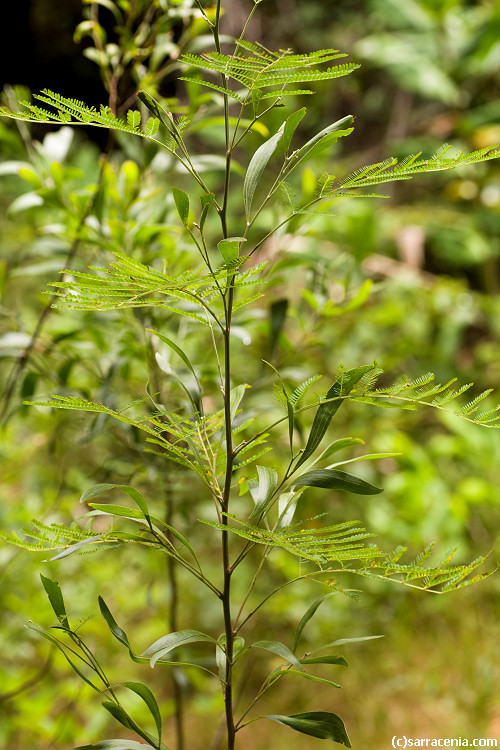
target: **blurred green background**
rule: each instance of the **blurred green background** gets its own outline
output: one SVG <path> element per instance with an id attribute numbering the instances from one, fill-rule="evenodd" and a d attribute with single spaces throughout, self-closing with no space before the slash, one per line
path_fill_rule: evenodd
<path id="1" fill-rule="evenodd" d="M 139 436 L 126 426 L 89 416 L 23 406 L 22 399 L 44 400 L 52 392 L 82 395 L 118 408 L 145 395 L 145 382 L 165 388 L 143 328 L 172 324 L 148 311 L 101 314 L 44 312 L 50 299 L 40 291 L 70 262 L 73 269 L 104 263 L 114 247 L 137 254 L 143 262 L 166 259 L 178 269 L 190 266 L 193 256 L 177 224 L 167 186 L 186 177 L 172 176 L 172 165 L 150 149 L 124 137 L 0 123 L 0 368 L 3 393 L 0 528 L 12 533 L 35 517 L 62 523 L 83 513 L 77 499 L 93 483 L 109 481 L 136 485 L 160 507 L 168 500 L 196 536 L 196 518 L 203 515 L 203 497 L 194 508 L 193 481 L 144 451 Z M 433 371 L 440 380 L 497 388 L 500 376 L 500 165 L 496 161 L 391 186 L 389 200 L 362 199 L 335 206 L 334 215 L 291 225 L 261 257 L 278 258 L 265 302 L 248 309 L 240 321 L 236 368 L 268 411 L 278 410 L 271 393 L 272 373 L 262 369 L 261 359 L 271 359 L 290 383 L 317 372 L 333 374 L 340 363 L 356 366 L 376 359 L 392 377 Z M 304 203 L 314 190 L 315 177 L 325 169 L 336 174 L 391 156 L 434 152 L 444 141 L 462 151 L 500 143 L 500 4 L 495 0 L 338 0 L 337 2 L 263 1 L 249 35 L 270 47 L 301 51 L 335 46 L 363 65 L 354 74 L 332 85 L 316 85 L 317 95 L 295 103 L 309 107 L 302 134 L 308 136 L 350 112 L 356 116 L 355 133 L 320 163 L 311 165 L 293 188 Z M 311 624 L 309 639 L 384 635 L 384 638 L 341 648 L 350 666 L 340 677 L 342 692 L 290 684 L 279 692 L 280 711 L 335 710 L 345 720 L 354 748 L 387 749 L 392 737 L 498 737 L 500 735 L 499 577 L 443 597 L 371 582 L 358 603 L 341 596 L 329 598 Z M 53 621 L 39 582 L 39 571 L 60 581 L 75 620 L 83 620 L 89 638 L 113 675 L 139 676 L 108 634 L 102 634 L 96 595 L 102 594 L 141 648 L 167 628 L 169 603 L 162 579 L 168 574 L 163 561 L 126 551 L 73 557 L 55 564 L 7 545 L 0 546 L 0 748 L 62 750 L 120 732 L 60 658 L 24 627 L 32 619 L 43 624 Z M 457 560 L 490 553 L 488 565 L 494 567 L 500 518 L 500 434 L 439 413 L 348 407 L 338 424 L 342 433 L 364 439 L 370 452 L 400 452 L 366 469 L 368 479 L 383 482 L 385 493 L 375 501 L 328 498 L 328 511 L 337 520 L 360 517 L 388 546 L 406 542 L 414 552 L 436 539 L 443 553 L 458 547 Z M 10 54 L 4 66 L 4 102 L 14 102 L 21 85 L 35 90 L 43 85 L 91 103 L 108 102 L 113 49 L 99 59 L 82 27 L 73 43 L 74 28 L 82 20 L 80 3 L 55 4 L 52 0 L 16 4 L 26 44 Z M 145 82 L 180 113 L 198 107 L 210 112 L 211 98 L 199 102 L 176 81 L 178 52 L 198 48 L 201 31 L 193 22 L 193 2 L 157 3 L 163 26 L 143 59 L 139 55 L 125 65 L 116 94 L 119 107 Z M 183 678 L 197 743 L 190 750 L 208 747 L 221 708 L 216 690 L 191 672 Z M 284 641 L 311 601 L 323 591 L 286 588 L 258 624 L 262 632 L 281 633 Z M 288 729 L 260 722 L 242 737 L 242 748 L 277 747 L 292 739 Z M 137 24 L 119 36 L 110 10 L 98 8 L 108 44 L 135 45 Z M 183 584 L 183 628 L 204 608 L 200 590 Z M 271 352 L 270 302 L 289 301 L 284 326 Z M 223 29 L 235 35 L 252 3 L 230 2 Z M 214 128 L 201 128 L 192 135 L 198 152 L 212 154 L 221 143 Z M 158 669 L 150 675 L 166 715 L 173 710 L 169 680 Z M 216 378 L 209 360 L 203 366 L 200 341 L 176 327 L 176 335 L 198 356 L 207 384 Z M 99 178 L 99 151 L 110 152 L 92 210 L 85 208 Z M 278 581 L 289 572 L 287 558 L 277 557 L 273 574 Z M 29 357 L 21 358 L 39 321 L 43 320 Z M 324 495 L 311 493 L 310 509 L 322 510 Z M 317 740 L 293 737 L 301 748 L 317 747 Z M 211 180 L 218 181 L 217 162 L 206 163 Z M 135 3 L 139 19 L 149 3 Z M 202 611 L 208 629 L 215 615 Z M 267 710 L 278 711 L 271 695 Z"/>

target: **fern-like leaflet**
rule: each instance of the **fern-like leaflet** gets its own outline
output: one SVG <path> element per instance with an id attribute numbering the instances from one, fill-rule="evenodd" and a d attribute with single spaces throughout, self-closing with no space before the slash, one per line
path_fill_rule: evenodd
<path id="1" fill-rule="evenodd" d="M 241 258 L 230 264 L 225 264 L 205 275 L 200 268 L 175 276 L 171 276 L 143 264 L 118 251 L 113 251 L 117 261 L 110 264 L 110 268 L 90 267 L 94 274 L 67 270 L 62 272 L 72 279 L 50 283 L 58 291 L 50 293 L 58 298 L 57 307 L 66 309 L 105 310 L 140 307 L 157 307 L 191 318 L 207 327 L 214 323 L 220 327 L 223 307 L 220 297 L 220 287 L 227 282 L 228 270 L 231 274 L 231 287 L 244 287 L 259 283 L 259 274 L 266 264 L 261 263 L 239 274 L 234 273 L 246 259 Z M 242 307 L 260 297 L 260 293 L 238 301 L 237 308 Z M 175 307 L 168 301 L 178 301 Z"/>
<path id="2" fill-rule="evenodd" d="M 134 112 L 126 118 L 116 117 L 109 107 L 102 105 L 99 110 L 86 104 L 79 100 L 66 97 L 45 88 L 40 94 L 33 95 L 35 99 L 42 102 L 53 109 L 44 108 L 26 101 L 21 102 L 24 111 L 14 112 L 5 107 L 0 107 L 0 115 L 20 120 L 51 124 L 55 123 L 101 127 L 117 131 L 127 132 L 153 141 L 172 151 L 176 145 L 175 139 L 169 134 L 161 140 L 155 138 L 160 128 L 160 119 L 155 117 L 149 118 L 142 126 L 139 112 Z M 186 123 L 180 123 L 183 128 Z"/>
<path id="3" fill-rule="evenodd" d="M 467 154 L 463 152 L 455 157 L 445 157 L 451 147 L 445 144 L 432 156 L 426 159 L 419 159 L 421 153 L 408 156 L 400 162 L 395 158 L 389 158 L 382 162 L 366 166 L 351 173 L 338 182 L 338 187 L 334 191 L 340 189 L 344 191 L 391 182 L 410 179 L 417 174 L 431 172 L 448 170 L 500 157 L 500 150 L 496 147 L 486 147 Z"/>
<path id="4" fill-rule="evenodd" d="M 280 97 L 287 94 L 310 94 L 308 90 L 285 91 L 284 87 L 297 83 L 330 80 L 347 75 L 360 66 L 354 63 L 349 63 L 324 69 L 320 66 L 347 55 L 333 49 L 326 49 L 311 53 L 295 55 L 288 51 L 272 52 L 259 45 L 252 44 L 241 39 L 236 42 L 239 50 L 244 50 L 245 54 L 227 55 L 217 52 L 212 52 L 201 55 L 187 54 L 182 56 L 181 61 L 188 66 L 200 69 L 206 72 L 222 75 L 226 79 L 237 81 L 252 93 L 259 92 L 259 98 Z M 249 103 L 249 99 L 224 87 L 218 87 L 209 82 L 185 76 L 184 79 L 213 88 L 244 104 Z M 270 92 L 262 92 L 262 88 L 279 87 Z"/>
<path id="5" fill-rule="evenodd" d="M 449 566 L 453 553 L 438 565 L 427 567 L 423 564 L 432 552 L 433 546 L 429 546 L 413 560 L 405 564 L 397 562 L 407 549 L 400 547 L 389 555 L 373 544 L 365 545 L 363 541 L 375 535 L 358 526 L 359 521 L 349 521 L 321 528 L 307 528 L 306 524 L 314 519 L 276 530 L 265 529 L 245 522 L 232 515 L 227 516 L 234 523 L 229 526 L 203 520 L 204 524 L 221 529 L 226 528 L 232 533 L 254 544 L 264 545 L 269 548 L 279 548 L 306 562 L 314 563 L 322 574 L 349 573 L 385 580 L 439 593 L 463 587 L 487 577 L 491 572 L 482 573 L 470 578 L 471 574 L 486 560 L 481 557 L 466 565 Z M 314 573 L 306 573 L 303 577 L 314 577 Z M 339 568 L 332 569 L 332 564 L 340 564 Z"/>
<path id="6" fill-rule="evenodd" d="M 392 386 L 371 390 L 366 390 L 363 395 L 352 393 L 352 400 L 363 401 L 378 406 L 396 406 L 413 409 L 420 405 L 429 406 L 448 411 L 472 423 L 492 428 L 500 428 L 500 406 L 496 406 L 481 412 L 476 413 L 484 399 L 492 393 L 492 389 L 487 389 L 466 404 L 455 409 L 444 409 L 444 407 L 454 401 L 472 387 L 472 383 L 466 384 L 455 390 L 451 387 L 458 379 L 454 378 L 444 384 L 434 382 L 434 374 L 430 373 L 413 380 L 403 377 L 397 380 Z"/>

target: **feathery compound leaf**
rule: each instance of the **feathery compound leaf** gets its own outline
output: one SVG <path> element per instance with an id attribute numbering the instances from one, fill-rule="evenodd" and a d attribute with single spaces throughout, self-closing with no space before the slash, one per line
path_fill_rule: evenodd
<path id="1" fill-rule="evenodd" d="M 22 402 L 27 405 L 40 406 L 89 412 L 104 414 L 111 416 L 117 420 L 135 427 L 142 431 L 155 436 L 159 436 L 163 431 L 163 426 L 160 424 L 155 424 L 153 418 L 146 421 L 134 420 L 101 404 L 86 401 L 78 397 L 69 397 L 57 395 L 52 395 L 52 401 L 44 402 L 32 402 L 28 401 Z"/>
<path id="2" fill-rule="evenodd" d="M 293 392 L 289 396 L 290 401 L 294 407 L 298 406 L 304 397 L 311 386 L 323 377 L 320 375 L 315 375 L 308 378 L 295 388 Z"/>
<path id="3" fill-rule="evenodd" d="M 305 70 L 294 68 L 283 69 L 274 71 L 270 71 L 267 75 L 262 75 L 258 80 L 258 86 L 263 87 L 277 85 L 287 86 L 294 83 L 305 82 L 313 82 L 323 80 L 331 80 L 348 75 L 359 67 L 359 65 L 351 63 L 341 65 L 329 68 L 323 71 L 317 70 Z"/>
<path id="4" fill-rule="evenodd" d="M 139 111 L 135 110 L 129 110 L 127 113 L 127 122 L 134 130 L 138 128 L 141 123 L 141 116 Z"/>
<path id="5" fill-rule="evenodd" d="M 216 314 L 208 303 L 217 295 L 220 283 L 226 280 L 227 270 L 223 268 L 202 275 L 201 268 L 189 271 L 177 276 L 169 276 L 139 262 L 117 251 L 113 251 L 117 259 L 109 269 L 91 268 L 104 276 L 72 271 L 66 272 L 76 280 L 56 282 L 49 284 L 58 290 L 53 293 L 58 299 L 57 307 L 70 309 L 101 310 L 119 309 L 130 307 L 156 307 L 172 311 L 194 319 L 206 326 L 210 325 L 208 317 L 220 324 Z M 183 214 L 186 220 L 186 204 L 182 196 L 177 195 Z M 179 301 L 176 308 L 162 300 L 166 297 Z M 193 312 L 197 307 L 203 315 Z M 239 262 L 245 262 L 243 257 Z"/>
<path id="6" fill-rule="evenodd" d="M 116 535 L 108 534 L 95 535 L 91 530 L 85 531 L 73 524 L 69 526 L 55 523 L 48 525 L 33 518 L 30 527 L 22 528 L 22 533 L 29 539 L 35 540 L 35 542 L 28 542 L 15 535 L 0 534 L 3 539 L 16 546 L 33 551 L 46 551 L 64 548 L 65 552 L 51 559 L 58 559 L 82 548 L 91 543 L 102 545 L 105 542 L 118 542 Z"/>
<path id="7" fill-rule="evenodd" d="M 445 150 L 441 149 L 428 159 L 418 159 L 420 154 L 411 155 L 399 163 L 397 159 L 393 158 L 364 167 L 351 173 L 338 184 L 341 189 L 352 189 L 384 183 L 410 179 L 416 174 L 454 169 L 458 167 L 472 164 L 500 157 L 500 150 L 496 147 L 483 148 L 468 154 L 462 153 L 455 157 L 443 158 L 449 147 Z"/>
<path id="8" fill-rule="evenodd" d="M 355 401 L 359 401 L 383 407 L 417 408 L 419 406 L 428 406 L 447 411 L 472 423 L 495 429 L 500 428 L 500 405 L 475 413 L 482 402 L 492 393 L 492 388 L 483 392 L 463 406 L 456 410 L 443 408 L 473 387 L 472 383 L 465 384 L 456 390 L 450 387 L 456 382 L 456 377 L 444 384 L 434 383 L 434 374 L 428 373 L 411 381 L 406 375 L 398 379 L 393 385 L 374 390 L 368 390 L 361 396 L 355 393 L 350 397 Z"/>
<path id="9" fill-rule="evenodd" d="M 44 90 L 33 97 L 56 110 L 45 109 L 28 102 L 21 102 L 25 110 L 20 112 L 14 112 L 4 107 L 0 107 L 0 115 L 19 120 L 31 122 L 54 123 L 102 127 L 117 131 L 128 132 L 156 142 L 169 150 L 173 150 L 172 146 L 175 146 L 175 139 L 162 142 L 155 139 L 161 119 L 157 117 L 149 120 L 141 130 L 141 120 L 139 111 L 130 111 L 125 118 L 115 116 L 108 106 L 101 105 L 100 110 L 87 106 L 84 102 L 66 97 L 49 90 Z M 172 134 L 172 128 L 168 131 Z"/>
<path id="10" fill-rule="evenodd" d="M 337 50 L 327 49 L 305 54 L 294 55 L 287 51 L 276 53 L 250 46 L 243 40 L 239 40 L 238 45 L 249 53 L 248 55 L 229 56 L 216 52 L 211 52 L 203 55 L 185 54 L 180 59 L 186 65 L 234 79 L 253 92 L 271 86 L 285 86 L 296 83 L 329 80 L 347 75 L 360 66 L 352 63 L 323 69 L 319 66 L 346 55 Z M 282 94 L 278 90 L 277 97 Z"/>
<path id="11" fill-rule="evenodd" d="M 144 128 L 144 133 L 147 137 L 151 137 L 155 136 L 159 129 L 160 125 L 160 120 L 157 118 L 149 118 Z"/>
<path id="12" fill-rule="evenodd" d="M 356 520 L 321 528 L 305 528 L 305 524 L 314 519 L 273 531 L 243 522 L 231 514 L 226 515 L 234 522 L 231 526 L 202 520 L 206 525 L 231 532 L 251 542 L 281 549 L 300 559 L 312 562 L 325 574 L 347 572 L 380 580 L 384 580 L 438 593 L 469 585 L 490 575 L 492 571 L 470 577 L 479 566 L 485 562 L 483 557 L 465 565 L 450 566 L 451 554 L 445 561 L 437 565 L 426 567 L 424 564 L 431 550 L 427 548 L 410 563 L 402 564 L 398 561 L 405 549 L 400 547 L 395 553 L 387 554 L 373 544 L 365 545 L 364 541 L 374 535 L 357 526 Z"/>
<path id="13" fill-rule="evenodd" d="M 278 89 L 272 90 L 266 93 L 262 94 L 259 92 L 260 96 L 260 100 L 271 99 L 275 99 L 280 100 L 286 97 L 294 96 L 295 97 L 305 95 L 314 95 L 315 92 L 309 89 L 299 89 L 291 90 L 280 88 Z"/>
<path id="14" fill-rule="evenodd" d="M 364 546 L 362 541 L 374 535 L 357 526 L 357 521 L 351 521 L 327 527 L 310 529 L 303 528 L 305 522 L 274 531 L 262 528 L 243 522 L 228 513 L 228 518 L 234 520 L 238 525 L 227 526 L 213 522 L 201 521 L 216 528 L 226 529 L 235 534 L 252 542 L 286 550 L 298 558 L 311 561 L 322 567 L 330 561 L 342 562 L 359 560 L 372 561 L 385 555 L 374 546 Z"/>
<path id="15" fill-rule="evenodd" d="M 196 78 L 192 78 L 188 76 L 182 76 L 177 80 L 182 80 L 190 83 L 200 85 L 211 89 L 228 96 L 241 104 L 245 104 L 245 101 L 240 95 L 233 91 L 229 89 L 201 79 Z"/>
<path id="16" fill-rule="evenodd" d="M 23 529 L 23 533 L 29 538 L 37 540 L 37 544 L 24 543 L 16 536 L 3 535 L 6 540 L 14 545 L 35 551 L 48 551 L 62 548 L 63 552 L 53 557 L 50 561 L 58 560 L 78 551 L 83 554 L 89 551 L 94 551 L 112 548 L 121 543 L 134 542 L 146 545 L 158 545 L 157 541 L 145 534 L 138 535 L 120 531 L 112 531 L 96 535 L 93 531 L 83 531 L 73 526 L 66 527 L 58 524 L 46 525 L 34 519 L 31 527 Z M 92 550 L 87 550 L 88 545 L 92 545 Z M 130 518 L 135 517 L 132 512 Z"/>
<path id="17" fill-rule="evenodd" d="M 479 395 L 469 402 L 463 407 L 461 408 L 460 413 L 463 415 L 469 415 L 475 411 L 476 411 L 481 401 L 483 401 L 491 392 L 492 394 L 493 389 L 487 389 Z"/>

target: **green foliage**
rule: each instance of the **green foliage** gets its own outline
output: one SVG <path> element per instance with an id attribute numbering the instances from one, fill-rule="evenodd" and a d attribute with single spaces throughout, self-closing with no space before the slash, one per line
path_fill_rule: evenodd
<path id="1" fill-rule="evenodd" d="M 250 94 L 258 91 L 258 99 L 276 97 L 281 98 L 283 94 L 282 87 L 298 83 L 330 80 L 347 75 L 360 66 L 350 63 L 321 70 L 319 66 L 347 55 L 336 50 L 329 49 L 298 55 L 294 55 L 287 51 L 273 53 L 262 46 L 250 43 L 241 38 L 236 41 L 236 55 L 228 56 L 215 51 L 201 56 L 187 53 L 183 57 L 184 64 L 209 72 L 215 72 L 226 78 L 235 80 L 249 90 Z M 262 93 L 262 89 L 274 86 L 280 87 L 268 92 Z M 294 90 L 293 95 L 305 92 Z M 242 54 L 241 49 L 250 54 Z"/>
<path id="2" fill-rule="evenodd" d="M 324 67 L 344 55 L 330 48 L 310 53 L 275 52 L 241 38 L 231 41 L 232 55 L 221 52 L 220 2 L 214 10 L 197 3 L 198 15 L 188 3 L 188 16 L 209 26 L 214 48 L 207 53 L 184 52 L 181 65 L 202 72 L 181 77 L 191 91 L 206 87 L 207 95 L 194 94 L 186 113 L 143 88 L 138 95 L 141 109 L 118 115 L 115 101 L 99 110 L 46 90 L 37 97 L 48 109 L 26 102 L 22 113 L 3 106 L 0 113 L 23 123 L 95 126 L 113 130 L 137 159 L 122 162 L 117 178 L 108 162 L 102 162 L 95 184 L 71 188 L 76 175 L 44 157 L 10 167 L 34 189 L 13 208 L 19 211 L 47 207 L 65 224 L 63 236 L 71 239 L 61 282 L 50 282 L 50 302 L 72 320 L 74 310 L 89 312 L 84 321 L 101 321 L 100 313 L 109 314 L 120 332 L 118 358 L 125 362 L 123 379 L 145 383 L 146 397 L 118 403 L 111 374 L 92 401 L 83 388 L 67 387 L 73 365 L 62 363 L 57 377 L 64 393 L 33 401 L 34 383 L 23 382 L 24 404 L 58 410 L 91 414 L 94 438 L 108 428 L 136 463 L 127 481 L 102 481 L 80 494 L 88 510 L 70 525 L 36 520 L 20 535 L 2 533 L 10 543 L 32 551 L 61 550 L 50 563 L 98 549 L 135 551 L 134 543 L 167 559 L 171 608 L 168 630 L 141 653 L 118 624 L 101 595 L 98 604 L 107 627 L 134 663 L 170 669 L 177 722 L 177 746 L 182 748 L 184 703 L 176 675 L 196 671 L 217 684 L 223 702 L 228 750 L 234 749 L 239 730 L 265 716 L 299 733 L 351 746 L 342 720 L 334 713 L 319 711 L 246 717 L 271 686 L 290 673 L 338 689 L 337 683 L 305 670 L 304 665 L 347 666 L 342 656 L 296 656 L 299 639 L 323 599 L 313 603 L 297 625 L 293 651 L 284 642 L 258 637 L 249 624 L 275 594 L 287 585 L 308 578 L 354 598 L 358 594 L 337 581 L 354 575 L 439 592 L 463 588 L 489 574 L 476 572 L 484 557 L 467 564 L 427 563 L 433 547 L 428 546 L 410 562 L 401 563 L 404 546 L 391 553 L 367 542 L 374 534 L 352 519 L 321 525 L 322 513 L 309 518 L 302 510 L 318 490 L 329 490 L 328 497 L 379 495 L 383 490 L 366 478 L 337 469 L 348 462 L 390 459 L 394 452 L 359 455 L 313 469 L 339 451 L 360 445 L 360 438 L 341 437 L 343 403 L 415 410 L 422 406 L 454 414 L 479 426 L 499 427 L 498 407 L 484 408 L 489 388 L 454 411 L 448 406 L 472 386 L 452 387 L 457 378 L 436 385 L 433 375 L 400 378 L 391 386 L 376 387 L 382 374 L 375 364 L 342 369 L 322 396 L 310 391 L 319 378 L 309 370 L 291 379 L 275 358 L 288 321 L 288 300 L 271 303 L 269 350 L 278 381 L 274 390 L 285 416 L 267 416 L 269 383 L 251 373 L 256 364 L 236 357 L 238 341 L 248 346 L 247 325 L 258 330 L 259 309 L 293 259 L 260 258 L 268 240 L 298 229 L 305 216 L 325 217 L 332 202 L 339 206 L 349 197 L 366 197 L 355 190 L 383 183 L 406 181 L 425 173 L 468 167 L 500 156 L 498 148 L 487 146 L 451 158 L 443 145 L 430 157 L 392 158 L 350 171 L 342 178 L 302 170 L 303 200 L 293 198 L 298 167 L 324 154 L 352 132 L 353 116 L 347 115 L 308 138 L 299 130 L 307 110 L 282 113 L 283 99 L 312 93 L 309 89 L 286 88 L 345 77 L 359 67 L 354 63 Z M 132 680 L 112 682 L 77 627 L 72 629 L 59 585 L 44 575 L 41 579 L 58 624 L 48 629 L 33 625 L 32 629 L 59 650 L 78 677 L 102 698 L 103 709 L 122 727 L 148 743 L 105 739 L 87 748 L 149 747 L 163 750 L 161 707 L 148 685 Z M 204 609 L 210 602 L 217 611 L 206 627 L 211 633 L 177 626 L 183 603 L 176 570 L 183 572 L 186 590 L 201 583 Z M 264 677 L 261 687 L 244 692 L 250 649 L 269 652 L 283 661 Z M 116 66 L 98 24 L 94 57 L 116 98 L 116 70 L 124 71 L 126 54 Z M 210 131 L 220 121 L 217 144 L 221 147 L 217 170 L 204 165 L 198 154 L 197 125 Z M 304 300 L 328 319 L 343 312 L 301 285 Z M 124 688 L 147 707 L 147 719 L 137 721 L 116 688 Z M 272 134 L 249 155 L 244 151 L 258 122 Z M 126 494 L 135 507 L 92 500 L 117 488 Z M 150 502 L 129 481 L 151 474 Z M 126 18 L 128 4 L 101 2 L 120 23 Z M 94 251 L 77 268 L 71 267 L 78 247 L 83 243 Z M 354 311 L 368 299 L 368 285 L 344 306 Z M 167 164 L 170 193 L 155 205 L 155 192 L 166 193 L 163 166 Z M 239 716 L 235 693 L 240 685 L 247 705 Z M 263 574 L 282 565 L 280 583 Z M 290 205 L 284 211 L 275 198 L 283 189 Z M 291 576 L 283 551 L 300 564 Z M 95 472 L 104 480 L 120 472 L 100 470 L 98 457 Z M 129 136 L 138 136 L 149 150 L 137 151 Z M 334 427 L 338 432 L 323 451 L 320 445 Z M 143 223 L 140 214 L 150 208 L 154 217 Z M 80 25 L 78 35 L 87 34 L 91 27 Z M 216 75 L 217 84 L 199 77 Z M 238 178 L 245 157 L 245 177 Z"/>
<path id="3" fill-rule="evenodd" d="M 268 715 L 267 718 L 290 727 L 302 733 L 323 739 L 328 739 L 344 745 L 350 749 L 351 745 L 342 720 L 336 714 L 325 712 L 307 712 L 290 716 Z"/>
<path id="4" fill-rule="evenodd" d="M 317 529 L 303 528 L 304 522 L 276 531 L 272 531 L 253 526 L 231 516 L 239 525 L 229 527 L 231 532 L 256 544 L 262 544 L 269 548 L 280 548 L 301 559 L 314 562 L 324 574 L 350 572 L 363 576 L 389 580 L 439 593 L 466 586 L 485 578 L 487 574 L 482 573 L 470 578 L 468 577 L 484 562 L 485 558 L 480 558 L 467 565 L 449 566 L 451 555 L 441 564 L 433 567 L 427 567 L 423 564 L 432 551 L 433 544 L 409 563 L 401 565 L 398 561 L 406 549 L 401 547 L 389 554 L 385 553 L 372 544 L 365 546 L 362 541 L 374 535 L 350 521 L 328 527 L 322 527 Z M 217 528 L 224 528 L 221 524 L 205 522 Z M 330 567 L 332 563 L 340 563 L 340 569 Z M 328 584 L 335 586 L 335 581 Z"/>
<path id="5" fill-rule="evenodd" d="M 444 145 L 434 155 L 427 159 L 418 159 L 420 153 L 408 156 L 400 164 L 396 158 L 387 159 L 383 162 L 362 168 L 342 179 L 340 186 L 346 188 L 354 188 L 365 187 L 388 182 L 411 179 L 414 175 L 424 172 L 440 171 L 476 163 L 498 157 L 500 152 L 494 148 L 484 148 L 469 154 L 462 154 L 452 158 L 444 156 L 450 151 L 450 146 Z"/>

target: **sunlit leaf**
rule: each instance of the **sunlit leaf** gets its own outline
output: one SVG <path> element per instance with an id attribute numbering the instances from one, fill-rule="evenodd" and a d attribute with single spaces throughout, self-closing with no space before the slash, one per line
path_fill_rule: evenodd
<path id="1" fill-rule="evenodd" d="M 306 113 L 306 108 L 304 107 L 299 110 L 291 114 L 286 120 L 284 125 L 283 138 L 283 147 L 285 154 L 288 154 L 292 137 L 297 127 L 305 115 Z"/>
<path id="2" fill-rule="evenodd" d="M 327 594 L 314 602 L 308 609 L 303 616 L 298 624 L 294 638 L 293 651 L 295 652 L 297 648 L 298 642 L 303 631 L 305 627 L 314 615 L 321 604 L 327 599 L 334 595 L 337 592 L 332 592 Z"/>
<path id="3" fill-rule="evenodd" d="M 171 190 L 177 210 L 180 219 L 182 223 L 186 228 L 188 227 L 189 205 L 189 196 L 182 190 L 176 187 L 172 186 Z"/>
<path id="4" fill-rule="evenodd" d="M 151 713 L 155 722 L 159 740 L 161 742 L 162 726 L 162 720 L 158 704 L 150 688 L 142 683 L 136 682 L 123 682 L 121 684 L 139 696 L 144 701 Z"/>
<path id="5" fill-rule="evenodd" d="M 347 661 L 343 656 L 335 655 L 324 655 L 326 656 L 311 657 L 301 658 L 300 660 L 301 664 L 333 664 L 347 667 L 348 665 Z"/>
<path id="6" fill-rule="evenodd" d="M 218 249 L 227 265 L 231 265 L 239 256 L 239 250 L 241 243 L 247 240 L 243 237 L 229 237 L 231 238 L 224 239 L 218 242 Z"/>
<path id="7" fill-rule="evenodd" d="M 83 493 L 80 498 L 81 503 L 87 502 L 90 499 L 106 492 L 112 489 L 120 489 L 124 492 L 137 504 L 145 519 L 149 519 L 149 512 L 147 504 L 144 498 L 140 492 L 134 488 L 127 485 L 122 485 L 106 483 L 101 483 L 90 488 Z"/>
<path id="8" fill-rule="evenodd" d="M 305 486 L 341 490 L 356 494 L 366 495 L 377 494 L 383 491 L 383 490 L 351 474 L 333 469 L 319 469 L 307 473 L 298 478 L 293 480 L 293 484 L 297 486 Z"/>
<path id="9" fill-rule="evenodd" d="M 103 598 L 99 595 L 98 599 L 99 607 L 102 615 L 109 629 L 115 638 L 127 648 L 131 659 L 136 662 L 143 664 L 144 660 L 137 656 L 133 651 L 128 638 L 124 630 L 119 626 L 115 620 Z"/>
<path id="10" fill-rule="evenodd" d="M 62 592 L 58 583 L 41 574 L 40 575 L 41 580 L 48 597 L 53 610 L 62 625 L 69 630 L 69 624 Z"/>
<path id="11" fill-rule="evenodd" d="M 344 397 L 348 395 L 365 374 L 376 368 L 372 365 L 368 365 L 343 372 L 337 379 L 331 387 L 325 397 L 325 402 L 320 405 L 316 413 L 305 449 L 297 464 L 296 469 L 307 460 L 314 452 L 319 445 L 325 434 L 333 417 L 341 406 Z"/>
<path id="12" fill-rule="evenodd" d="M 285 124 L 283 124 L 277 132 L 277 133 L 260 146 L 253 156 L 248 167 L 245 178 L 243 188 L 243 195 L 245 210 L 248 221 L 252 204 L 255 191 L 261 177 L 278 144 L 282 138 Z"/>
<path id="13" fill-rule="evenodd" d="M 280 642 L 267 640 L 262 640 L 252 644 L 249 648 L 261 648 L 272 652 L 281 657 L 294 666 L 300 671 L 303 671 L 303 667 L 301 666 L 300 662 L 290 649 Z"/>
<path id="14" fill-rule="evenodd" d="M 344 745 L 350 749 L 351 745 L 342 720 L 335 714 L 327 712 L 307 712 L 289 716 L 279 715 L 266 715 L 272 720 L 285 725 L 301 733 L 323 739 L 331 740 Z"/>
<path id="15" fill-rule="evenodd" d="M 210 636 L 202 633 L 196 630 L 186 629 L 185 630 L 177 631 L 164 636 L 159 639 L 146 649 L 142 655 L 144 657 L 151 657 L 150 660 L 151 667 L 154 667 L 155 663 L 173 650 L 179 647 L 190 643 L 205 642 L 216 643 L 216 640 Z"/>
<path id="16" fill-rule="evenodd" d="M 89 544 L 99 541 L 103 537 L 99 536 L 89 537 L 74 544 L 68 547 L 64 550 L 53 557 L 49 559 L 49 562 L 53 562 L 64 558 L 72 554 L 81 548 Z"/>
<path id="17" fill-rule="evenodd" d="M 251 487 L 250 490 L 255 506 L 250 516 L 250 519 L 265 513 L 272 498 L 278 484 L 278 473 L 273 469 L 257 465 L 258 479 L 258 485 L 254 488 Z"/>
<path id="18" fill-rule="evenodd" d="M 140 743 L 133 740 L 115 739 L 103 740 L 94 745 L 86 745 L 73 748 L 71 750 L 154 750 L 152 745 Z"/>
<path id="19" fill-rule="evenodd" d="M 294 167 L 300 163 L 316 155 L 334 143 L 340 137 L 350 134 L 353 130 L 349 126 L 353 124 L 354 120 L 353 115 L 349 115 L 328 126 L 318 133 L 299 149 L 296 154 L 296 160 L 294 163 Z"/>

